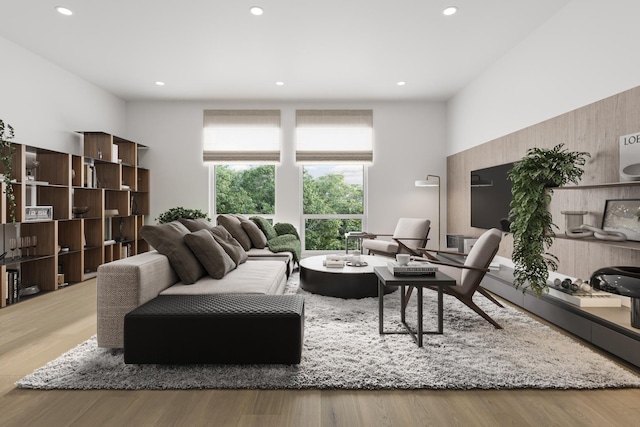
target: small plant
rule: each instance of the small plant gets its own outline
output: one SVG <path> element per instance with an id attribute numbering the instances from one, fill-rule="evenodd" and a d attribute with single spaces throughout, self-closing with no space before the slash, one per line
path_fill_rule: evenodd
<path id="1" fill-rule="evenodd" d="M 168 210 L 162 213 L 155 219 L 158 223 L 162 224 L 171 222 L 180 218 L 193 219 L 203 218 L 211 221 L 210 217 L 205 213 L 197 209 L 186 209 L 182 207 L 175 207 Z"/>
<path id="2" fill-rule="evenodd" d="M 549 270 L 556 272 L 558 257 L 546 251 L 551 247 L 555 234 L 553 228 L 558 228 L 552 221 L 551 215 L 547 208 L 553 193 L 552 186 L 561 186 L 571 182 L 577 184 L 584 172 L 582 168 L 590 154 L 585 152 L 568 151 L 563 148 L 564 144 L 560 144 L 551 149 L 534 148 L 527 150 L 526 156 L 513 167 L 509 174 L 509 179 L 513 182 L 510 217 L 513 218 L 510 228 L 514 238 L 514 248 L 512 258 L 515 265 L 514 273 L 516 289 L 524 285 L 523 290 L 529 287 L 537 297 L 548 291 Z"/>
<path id="3" fill-rule="evenodd" d="M 12 171 L 12 156 L 15 150 L 12 144 L 12 141 L 14 137 L 14 128 L 0 119 L 0 160 L 4 167 L 3 178 L 6 188 L 5 192 L 9 210 L 9 214 L 12 222 L 15 223 L 15 197 L 11 182 L 13 178 Z"/>

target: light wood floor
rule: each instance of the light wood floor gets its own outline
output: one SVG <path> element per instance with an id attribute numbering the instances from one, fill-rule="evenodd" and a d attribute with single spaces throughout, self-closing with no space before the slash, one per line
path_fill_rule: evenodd
<path id="1" fill-rule="evenodd" d="M 585 391 L 494 390 L 484 391 L 255 391 L 206 390 L 184 391 L 47 391 L 15 389 L 14 382 L 93 335 L 96 328 L 96 284 L 94 280 L 34 298 L 0 310 L 0 426 L 254 426 L 572 426 L 631 426 L 640 423 L 640 389 Z"/>

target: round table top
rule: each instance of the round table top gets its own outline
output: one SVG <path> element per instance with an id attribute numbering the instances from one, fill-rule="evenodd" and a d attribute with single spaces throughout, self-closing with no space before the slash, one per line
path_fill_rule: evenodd
<path id="1" fill-rule="evenodd" d="M 367 266 L 358 267 L 345 265 L 344 267 L 327 267 L 322 264 L 326 259 L 326 255 L 319 255 L 300 259 L 300 267 L 311 270 L 330 273 L 349 274 L 360 274 L 373 273 L 373 267 L 386 267 L 388 262 L 393 260 L 383 256 L 361 255 L 361 261 L 367 262 Z"/>

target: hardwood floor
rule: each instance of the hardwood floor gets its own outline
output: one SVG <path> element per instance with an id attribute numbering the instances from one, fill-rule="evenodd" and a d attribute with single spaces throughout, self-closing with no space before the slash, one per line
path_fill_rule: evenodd
<path id="1" fill-rule="evenodd" d="M 640 414 L 640 389 L 581 391 L 564 390 L 376 391 L 336 391 L 328 390 L 292 391 L 284 390 L 268 391 L 252 390 L 246 391 L 205 390 L 183 391 L 44 391 L 15 389 L 14 382 L 96 333 L 96 283 L 92 280 L 56 292 L 48 293 L 0 310 L 0 426 L 262 426 L 498 426 L 538 426 L 547 425 L 570 426 L 624 426 L 637 425 Z"/>

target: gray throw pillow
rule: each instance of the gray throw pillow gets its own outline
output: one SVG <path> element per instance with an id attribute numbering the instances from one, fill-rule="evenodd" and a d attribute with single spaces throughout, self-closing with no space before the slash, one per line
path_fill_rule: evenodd
<path id="1" fill-rule="evenodd" d="M 229 272 L 236 268 L 236 264 L 219 243 L 217 243 L 212 234 L 208 229 L 203 229 L 186 235 L 185 234 L 184 239 L 187 245 L 195 255 L 210 276 L 215 279 L 221 279 Z"/>
<path id="2" fill-rule="evenodd" d="M 223 226 L 217 226 L 210 229 L 209 232 L 213 235 L 215 240 L 220 244 L 227 254 L 231 257 L 234 262 L 238 265 L 247 261 L 248 255 L 241 245 L 238 242 Z"/>
<path id="3" fill-rule="evenodd" d="M 250 238 L 243 228 L 240 219 L 233 215 L 223 214 L 217 217 L 218 224 L 222 226 L 238 241 L 245 251 L 247 251 L 252 248 L 252 243 Z"/>
<path id="4" fill-rule="evenodd" d="M 265 235 L 259 227 L 253 221 L 247 220 L 242 220 L 241 224 L 243 228 L 250 238 L 253 246 L 259 249 L 265 248 L 267 244 L 267 239 Z"/>
<path id="5" fill-rule="evenodd" d="M 204 218 L 193 219 L 185 218 L 179 218 L 178 221 L 184 225 L 189 231 L 193 232 L 198 231 L 204 229 L 211 229 L 214 225 L 213 223 Z"/>
<path id="6" fill-rule="evenodd" d="M 177 221 L 173 221 L 167 224 L 151 225 L 145 225 L 140 230 L 140 235 L 154 248 L 160 253 L 167 257 L 172 267 L 180 279 L 184 284 L 192 284 L 205 275 L 205 270 L 196 257 L 186 244 L 183 239 L 185 235 L 189 234 L 189 230 L 184 225 Z"/>

